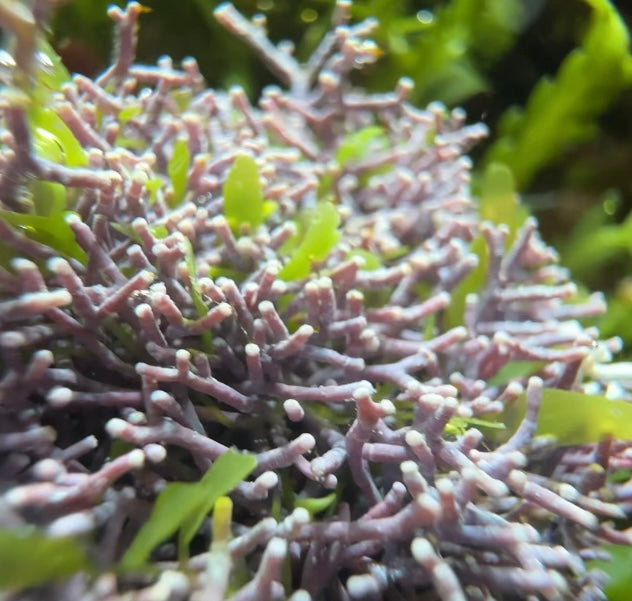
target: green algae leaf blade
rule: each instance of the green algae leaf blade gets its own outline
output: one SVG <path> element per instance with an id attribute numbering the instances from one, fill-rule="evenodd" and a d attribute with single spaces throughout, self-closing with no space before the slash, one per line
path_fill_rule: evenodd
<path id="1" fill-rule="evenodd" d="M 488 380 L 488 384 L 492 386 L 498 386 L 509 382 L 513 380 L 520 379 L 534 374 L 545 366 L 546 364 L 542 362 L 530 361 L 510 361 L 501 368 Z"/>
<path id="2" fill-rule="evenodd" d="M 197 531 L 204 518 L 210 511 L 218 498 L 227 494 L 248 475 L 256 466 L 256 456 L 239 453 L 229 450 L 217 459 L 198 483 L 187 483 L 177 482 L 168 484 L 161 492 L 155 502 L 152 513 L 135 538 L 121 560 L 121 567 L 125 570 L 134 570 L 142 567 L 155 547 L 172 536 L 181 528 L 179 539 L 181 547 L 180 554 L 183 555 L 182 545 L 187 546 Z"/>
<path id="3" fill-rule="evenodd" d="M 37 68 L 35 97 L 39 100 L 45 100 L 46 96 L 53 92 L 59 91 L 64 83 L 70 82 L 72 78 L 69 72 L 63 64 L 61 59 L 51 45 L 45 39 L 40 38 L 37 43 L 39 52 L 45 57 L 45 60 L 41 60 Z"/>
<path id="4" fill-rule="evenodd" d="M 603 437 L 608 436 L 623 440 L 632 440 L 632 404 L 622 400 L 614 400 L 598 395 L 589 395 L 572 391 L 552 389 L 544 389 L 542 395 L 542 403 L 539 414 L 537 435 L 553 435 L 559 444 L 564 445 L 587 444 L 599 442 Z"/>
<path id="5" fill-rule="evenodd" d="M 514 242 L 517 231 L 528 216 L 526 208 L 521 205 L 516 190 L 514 178 L 511 170 L 506 164 L 494 162 L 485 167 L 481 184 L 480 194 L 479 213 L 482 221 L 490 221 L 497 225 L 505 225 L 509 227 L 510 232 L 506 245 L 510 246 Z"/>
<path id="6" fill-rule="evenodd" d="M 63 212 L 66 207 L 67 199 L 65 186 L 56 182 L 51 182 L 43 180 L 36 180 L 31 183 L 30 188 L 33 195 L 33 204 L 36 215 L 44 217 L 53 217 Z"/>
<path id="7" fill-rule="evenodd" d="M 36 151 L 39 151 L 42 158 L 63 164 L 69 167 L 83 167 L 88 165 L 88 155 L 64 121 L 52 110 L 39 107 L 29 113 L 29 119 L 34 135 Z"/>
<path id="8" fill-rule="evenodd" d="M 597 569 L 604 571 L 611 578 L 605 587 L 605 591 L 608 601 L 628 601 L 630 597 L 630 590 L 632 590 L 632 572 L 630 568 L 632 565 L 632 547 L 624 545 L 606 545 L 601 548 L 610 554 L 612 560 L 608 561 L 599 560 L 587 562 L 587 567 L 592 570 Z"/>
<path id="9" fill-rule="evenodd" d="M 131 224 L 122 224 L 111 222 L 110 227 L 139 244 L 143 243 L 141 239 L 134 229 Z M 168 229 L 163 225 L 149 226 L 150 231 L 157 239 L 165 238 L 169 233 Z"/>
<path id="10" fill-rule="evenodd" d="M 50 582 L 65 579 L 78 572 L 93 572 L 93 567 L 80 543 L 76 540 L 71 538 L 50 538 L 30 528 L 24 528 L 18 530 L 0 529 L 0 589 L 23 588 L 40 585 Z"/>
<path id="11" fill-rule="evenodd" d="M 0 210 L 0 218 L 31 239 L 50 247 L 64 256 L 74 258 L 83 264 L 87 264 L 87 256 L 83 249 L 79 246 L 75 239 L 74 233 L 65 218 L 72 212 L 62 212 L 47 216 L 37 215 Z"/>
<path id="12" fill-rule="evenodd" d="M 323 260 L 329 253 L 340 239 L 341 233 L 338 229 L 340 218 L 336 208 L 331 202 L 321 202 L 307 217 L 308 226 L 302 239 L 289 260 L 281 270 L 279 274 L 280 278 L 287 281 L 300 279 L 309 275 L 312 267 L 312 262 Z"/>
<path id="13" fill-rule="evenodd" d="M 364 159 L 372 148 L 383 148 L 387 146 L 388 141 L 387 139 L 383 127 L 372 125 L 350 133 L 345 136 L 339 146 L 336 155 L 336 160 L 339 165 L 343 166 L 353 161 Z"/>
<path id="14" fill-rule="evenodd" d="M 312 518 L 317 514 L 329 509 L 336 500 L 338 495 L 335 491 L 323 497 L 303 498 L 299 497 L 295 499 L 294 506 L 303 508 L 307 510 Z"/>
<path id="15" fill-rule="evenodd" d="M 186 265 L 190 280 L 191 296 L 197 313 L 200 318 L 206 316 L 208 309 L 206 302 L 204 300 L 198 281 L 194 250 L 190 241 L 186 239 Z M 211 353 L 212 351 L 212 338 L 209 330 L 203 332 L 201 337 L 203 345 L 205 351 Z"/>
<path id="16" fill-rule="evenodd" d="M 223 187 L 224 207 L 224 214 L 234 232 L 239 234 L 242 224 L 248 224 L 251 230 L 259 226 L 264 221 L 264 199 L 259 177 L 258 168 L 254 159 L 250 155 L 240 154 L 236 158 L 229 172 Z"/>
<path id="17" fill-rule="evenodd" d="M 167 173 L 171 181 L 173 189 L 173 197 L 169 203 L 171 208 L 176 207 L 182 200 L 186 192 L 187 184 L 187 173 L 190 162 L 190 153 L 186 139 L 177 139 L 174 145 L 172 155 L 167 164 Z"/>
<path id="18" fill-rule="evenodd" d="M 364 260 L 364 266 L 361 268 L 365 271 L 369 271 L 376 270 L 382 267 L 382 263 L 380 257 L 373 253 L 369 251 L 362 249 L 353 249 L 348 253 L 346 258 L 349 259 L 357 256 Z"/>
<path id="19" fill-rule="evenodd" d="M 538 417 L 536 435 L 555 437 L 557 444 L 562 446 L 571 445 L 594 444 L 609 436 L 622 440 L 632 440 L 632 403 L 621 400 L 615 400 L 599 395 L 590 395 L 573 391 L 545 388 L 542 392 L 542 400 Z M 517 402 L 507 408 L 500 419 L 508 426 L 508 434 L 514 433 L 525 414 L 526 398 L 523 394 Z"/>

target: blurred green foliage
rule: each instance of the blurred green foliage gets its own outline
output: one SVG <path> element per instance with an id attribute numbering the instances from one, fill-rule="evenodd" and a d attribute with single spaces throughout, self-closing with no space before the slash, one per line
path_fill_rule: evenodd
<path id="1" fill-rule="evenodd" d="M 19 589 L 62 580 L 79 571 L 92 572 L 94 567 L 80 541 L 72 538 L 52 538 L 31 527 L 23 527 L 15 529 L 0 528 L 0 593 L 10 595 L 11 589 Z"/>

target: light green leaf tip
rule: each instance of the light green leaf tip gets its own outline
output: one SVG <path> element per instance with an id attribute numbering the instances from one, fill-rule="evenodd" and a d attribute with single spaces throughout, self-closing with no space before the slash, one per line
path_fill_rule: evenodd
<path id="1" fill-rule="evenodd" d="M 232 229 L 236 234 L 240 232 L 243 225 L 248 225 L 252 231 L 264 221 L 264 200 L 257 166 L 254 158 L 245 154 L 240 154 L 236 158 L 229 172 L 223 187 L 224 205 L 224 214 Z"/>
<path id="2" fill-rule="evenodd" d="M 307 276 L 311 271 L 313 261 L 319 261 L 325 259 L 340 238 L 341 233 L 338 229 L 340 218 L 336 208 L 331 202 L 321 202 L 309 213 L 307 229 L 302 239 L 289 260 L 279 273 L 279 277 L 284 280 L 296 280 Z"/>
<path id="3" fill-rule="evenodd" d="M 180 557 L 186 556 L 188 545 L 198 530 L 206 515 L 210 512 L 218 498 L 227 494 L 245 478 L 249 475 L 256 466 L 257 461 L 254 455 L 239 453 L 229 450 L 215 460 L 212 466 L 198 483 L 170 483 L 161 492 L 155 502 L 152 513 L 135 538 L 121 560 L 121 567 L 126 570 L 140 569 L 146 562 L 152 550 L 180 530 L 179 541 Z"/>

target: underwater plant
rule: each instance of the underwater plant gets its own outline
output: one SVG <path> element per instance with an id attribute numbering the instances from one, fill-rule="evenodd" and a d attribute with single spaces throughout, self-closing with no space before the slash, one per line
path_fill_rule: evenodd
<path id="1" fill-rule="evenodd" d="M 630 556 L 632 385 L 630 364 L 610 362 L 619 345 L 579 321 L 605 311 L 601 294 L 579 300 L 575 286 L 518 201 L 507 168 L 492 162 L 485 173 L 478 199 L 471 197 L 469 148 L 487 134 L 482 125 L 466 125 L 464 112 L 433 104 L 422 110 L 407 102 L 412 82 L 402 78 L 393 92 L 373 95 L 352 87 L 350 74 L 378 59 L 373 19 L 350 23 L 350 2 L 338 0 L 331 29 L 307 63 L 298 63 L 288 46 L 269 42 L 262 19 L 247 20 L 228 3 L 215 10 L 218 21 L 253 47 L 284 87 L 269 87 L 254 107 L 242 89 L 207 90 L 193 58 L 176 68 L 168 57 L 151 67 L 134 63 L 140 3 L 108 10 L 117 27 L 117 50 L 112 65 L 99 77 L 68 76 L 39 34 L 52 2 L 37 0 L 31 13 L 10 2 L 0 7 L 0 21 L 14 34 L 16 51 L 3 57 L 0 144 L 0 582 L 8 599 L 197 600 L 424 599 L 429 600 L 616 599 L 618 582 L 607 577 Z"/>

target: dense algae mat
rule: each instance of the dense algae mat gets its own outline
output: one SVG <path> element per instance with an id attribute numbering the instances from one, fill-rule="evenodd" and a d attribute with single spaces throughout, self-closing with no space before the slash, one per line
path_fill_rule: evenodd
<path id="1" fill-rule="evenodd" d="M 480 205 L 470 195 L 470 160 L 463 154 L 486 133 L 481 126 L 465 126 L 463 113 L 432 105 L 423 111 L 405 102 L 411 85 L 404 79 L 393 93 L 372 96 L 350 87 L 350 72 L 377 59 L 372 20 L 348 25 L 349 4 L 338 2 L 332 29 L 306 64 L 299 66 L 286 47 L 270 44 L 259 21 L 247 21 L 228 4 L 216 9 L 218 20 L 257 50 L 285 88 L 268 88 L 255 108 L 241 90 L 207 91 L 193 59 L 176 69 L 166 57 L 154 68 L 133 63 L 139 4 L 109 10 L 119 33 L 114 65 L 94 81 L 78 75 L 68 82 L 56 60 L 41 51 L 29 58 L 30 14 L 1 9 L 17 40 L 15 64 L 5 57 L 0 158 L 0 429 L 0 582 L 9 599 L 172 600 L 364 599 L 415 600 L 604 599 L 605 575 L 590 561 L 625 554 L 632 497 L 629 392 L 612 377 L 630 380 L 628 366 L 607 363 L 617 341 L 598 342 L 598 333 L 577 321 L 604 311 L 600 295 L 582 299 L 513 197 L 502 166 L 487 171 Z"/>

